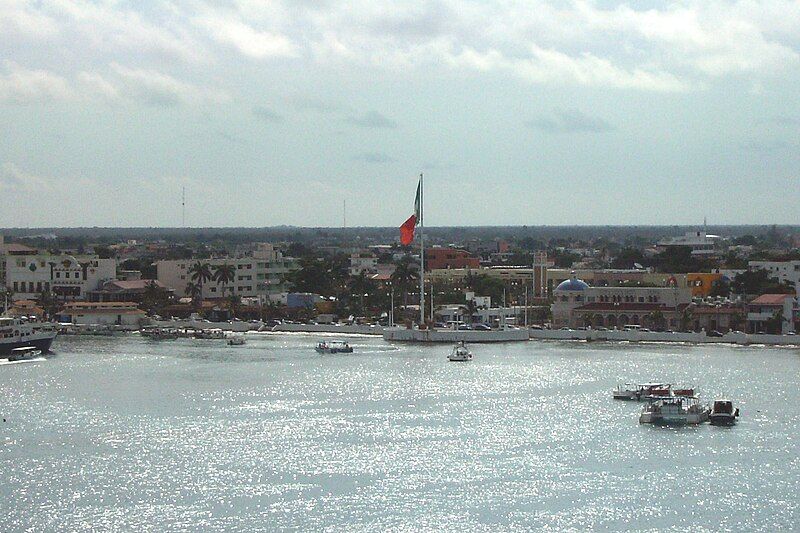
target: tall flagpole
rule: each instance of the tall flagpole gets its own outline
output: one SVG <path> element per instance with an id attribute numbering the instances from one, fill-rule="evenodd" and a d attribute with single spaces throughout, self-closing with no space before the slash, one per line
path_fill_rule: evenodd
<path id="1" fill-rule="evenodd" d="M 425 297 L 424 274 L 424 196 L 423 175 L 421 172 L 420 177 L 420 195 L 419 218 L 420 251 L 420 324 L 425 324 Z"/>

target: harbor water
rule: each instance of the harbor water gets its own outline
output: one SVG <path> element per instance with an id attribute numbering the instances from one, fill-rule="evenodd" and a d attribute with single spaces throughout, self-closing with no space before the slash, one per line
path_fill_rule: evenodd
<path id="1" fill-rule="evenodd" d="M 351 531 L 514 531 L 531 529 L 576 530 L 790 530 L 800 527 L 800 348 L 564 342 L 530 342 L 471 346 L 476 359 L 468 363 L 448 363 L 449 345 L 390 344 L 374 337 L 348 338 L 356 353 L 344 355 L 318 355 L 313 348 L 320 337 L 297 334 L 249 334 L 247 345 L 232 347 L 219 340 L 151 341 L 138 336 L 58 338 L 46 361 L 0 366 L 0 478 L 1 531 L 123 530 L 164 531 L 346 530 Z M 654 427 L 637 423 L 641 404 L 611 400 L 611 389 L 618 383 L 656 380 L 696 387 L 706 401 L 727 396 L 742 412 L 737 426 Z"/>

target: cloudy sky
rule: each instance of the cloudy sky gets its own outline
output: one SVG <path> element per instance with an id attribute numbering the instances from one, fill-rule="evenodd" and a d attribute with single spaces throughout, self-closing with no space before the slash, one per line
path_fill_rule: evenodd
<path id="1" fill-rule="evenodd" d="M 800 223 L 800 2 L 777 0 L 637 2 L 504 0 L 238 0 L 162 2 L 155 0 L 0 0 L 0 226 L 180 226 L 180 189 L 187 189 L 186 223 L 191 226 L 342 225 L 342 201 L 347 200 L 347 225 L 396 225 L 410 215 L 418 172 L 426 175 L 426 223 L 433 225 L 701 223 L 705 215 L 711 223 Z"/>

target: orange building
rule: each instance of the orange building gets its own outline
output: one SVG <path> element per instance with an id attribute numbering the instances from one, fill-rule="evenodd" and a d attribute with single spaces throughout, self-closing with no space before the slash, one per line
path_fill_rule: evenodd
<path id="1" fill-rule="evenodd" d="M 687 286 L 692 289 L 692 297 L 704 297 L 709 296 L 714 284 L 722 278 L 722 275 L 717 273 L 686 273 Z"/>
<path id="2" fill-rule="evenodd" d="M 480 264 L 479 259 L 470 255 L 467 251 L 453 248 L 435 247 L 426 249 L 425 254 L 425 270 L 444 269 L 480 268 Z"/>

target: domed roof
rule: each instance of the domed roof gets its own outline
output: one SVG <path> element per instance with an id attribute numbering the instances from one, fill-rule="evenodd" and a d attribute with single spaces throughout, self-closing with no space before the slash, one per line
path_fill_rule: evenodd
<path id="1" fill-rule="evenodd" d="M 582 291 L 589 288 L 589 285 L 581 280 L 577 279 L 573 272 L 573 276 L 569 279 L 562 282 L 557 286 L 555 290 L 560 291 Z"/>

